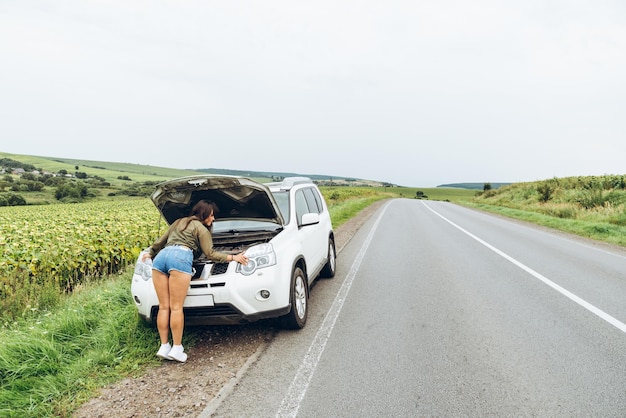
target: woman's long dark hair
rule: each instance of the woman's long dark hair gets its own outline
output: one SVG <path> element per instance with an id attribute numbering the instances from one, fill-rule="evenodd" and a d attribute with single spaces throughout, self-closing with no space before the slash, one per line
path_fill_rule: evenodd
<path id="1" fill-rule="evenodd" d="M 198 220 L 204 223 L 204 220 L 208 218 L 211 214 L 216 215 L 219 211 L 219 210 L 216 204 L 210 201 L 205 200 L 201 200 L 195 204 L 191 210 L 190 214 L 188 218 L 186 218 L 186 224 L 182 230 L 184 231 L 192 220 Z M 209 228 L 209 226 L 206 227 Z"/>

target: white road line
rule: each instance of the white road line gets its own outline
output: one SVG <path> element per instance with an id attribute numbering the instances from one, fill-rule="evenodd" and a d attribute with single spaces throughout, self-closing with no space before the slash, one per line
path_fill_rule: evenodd
<path id="1" fill-rule="evenodd" d="M 553 282 L 544 276 L 493 246 L 451 221 L 428 206 L 426 203 L 422 202 L 424 206 L 436 215 L 453 226 L 491 250 L 554 289 L 568 298 L 620 330 L 626 333 L 626 324 L 620 321 L 598 308 L 581 298 Z"/>
<path id="2" fill-rule="evenodd" d="M 388 202 L 383 208 L 352 265 L 348 275 L 344 281 L 336 297 L 300 366 L 289 388 L 288 392 L 282 401 L 275 417 L 296 417 L 318 363 L 324 350 L 358 270 L 363 260 L 377 228 L 390 202 Z"/>

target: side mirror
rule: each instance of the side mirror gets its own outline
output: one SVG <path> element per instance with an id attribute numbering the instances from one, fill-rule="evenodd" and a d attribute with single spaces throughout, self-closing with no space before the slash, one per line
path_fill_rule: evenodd
<path id="1" fill-rule="evenodd" d="M 320 218 L 318 213 L 307 213 L 303 215 L 299 226 L 305 226 L 310 225 L 317 224 L 320 222 Z"/>

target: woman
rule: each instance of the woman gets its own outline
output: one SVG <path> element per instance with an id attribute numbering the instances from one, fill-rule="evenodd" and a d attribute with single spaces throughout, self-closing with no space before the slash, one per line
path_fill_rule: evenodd
<path id="1" fill-rule="evenodd" d="M 236 261 L 246 266 L 248 259 L 243 253 L 235 254 L 227 254 L 213 250 L 212 238 L 210 230 L 218 209 L 213 202 L 201 200 L 191 210 L 190 216 L 176 220 L 169 228 L 167 232 L 146 250 L 143 260 L 156 256 L 153 262 L 152 278 L 159 302 L 159 310 L 157 316 L 157 328 L 160 336 L 161 346 L 157 353 L 160 358 L 185 362 L 187 357 L 182 345 L 182 339 L 184 324 L 183 306 L 192 276 L 192 264 L 195 253 L 203 252 L 208 259 L 218 262 L 225 262 Z M 169 332 L 171 328 L 173 346 L 169 342 Z"/>

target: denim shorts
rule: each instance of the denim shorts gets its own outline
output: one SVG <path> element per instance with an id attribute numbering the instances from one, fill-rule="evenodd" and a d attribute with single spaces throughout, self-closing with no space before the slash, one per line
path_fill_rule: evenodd
<path id="1" fill-rule="evenodd" d="M 179 271 L 188 274 L 192 275 L 193 251 L 185 246 L 175 245 L 170 245 L 159 251 L 153 261 L 153 268 L 165 274 L 169 274 L 173 270 Z"/>

